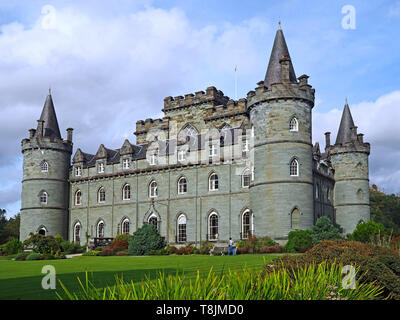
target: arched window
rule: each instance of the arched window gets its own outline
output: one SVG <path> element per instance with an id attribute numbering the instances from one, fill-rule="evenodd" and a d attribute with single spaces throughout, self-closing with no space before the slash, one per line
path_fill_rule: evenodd
<path id="1" fill-rule="evenodd" d="M 218 182 L 218 175 L 216 173 L 212 173 L 209 178 L 209 191 L 213 191 L 218 190 L 219 187 Z"/>
<path id="2" fill-rule="evenodd" d="M 250 171 L 249 169 L 245 169 L 242 174 L 242 187 L 244 188 L 248 188 L 250 186 L 250 182 L 251 176 Z"/>
<path id="3" fill-rule="evenodd" d="M 187 193 L 187 181 L 185 177 L 181 177 L 178 181 L 178 194 L 183 194 Z"/>
<path id="4" fill-rule="evenodd" d="M 209 232 L 208 239 L 212 241 L 214 240 L 218 240 L 218 217 L 217 213 L 213 212 L 209 215 Z"/>
<path id="5" fill-rule="evenodd" d="M 247 210 L 243 212 L 242 217 L 242 232 L 241 237 L 242 239 L 246 239 L 250 237 L 248 236 L 252 236 L 253 231 L 252 220 L 252 215 L 250 211 L 251 210 Z"/>
<path id="6" fill-rule="evenodd" d="M 48 196 L 47 192 L 43 191 L 42 191 L 40 195 L 40 204 L 45 205 L 43 204 L 47 204 L 48 200 Z"/>
<path id="7" fill-rule="evenodd" d="M 104 223 L 102 220 L 98 222 L 96 230 L 97 232 L 97 237 L 99 238 L 103 238 L 104 236 Z"/>
<path id="8" fill-rule="evenodd" d="M 75 205 L 81 205 L 81 200 L 82 194 L 80 190 L 77 190 L 75 194 Z"/>
<path id="9" fill-rule="evenodd" d="M 129 184 L 125 184 L 123 188 L 123 200 L 130 200 L 131 198 L 131 191 L 130 186 Z"/>
<path id="10" fill-rule="evenodd" d="M 157 216 L 153 213 L 150 217 L 149 216 L 148 223 L 154 226 L 157 230 L 159 229 L 159 225 Z"/>
<path id="11" fill-rule="evenodd" d="M 80 239 L 81 225 L 79 222 L 77 222 L 74 227 L 74 242 L 76 243 L 80 243 Z"/>
<path id="12" fill-rule="evenodd" d="M 179 132 L 178 136 L 178 140 L 181 141 L 186 141 L 189 139 L 196 139 L 199 133 L 198 132 L 192 125 L 188 124 Z"/>
<path id="13" fill-rule="evenodd" d="M 101 203 L 105 202 L 105 191 L 104 187 L 100 187 L 100 189 L 98 191 L 98 202 Z"/>
<path id="14" fill-rule="evenodd" d="M 178 217 L 177 224 L 177 242 L 185 242 L 187 241 L 186 228 L 186 216 L 183 214 L 182 214 Z"/>
<path id="15" fill-rule="evenodd" d="M 149 197 L 154 198 L 158 196 L 158 187 L 156 182 L 154 181 L 152 181 L 149 186 Z"/>
<path id="16" fill-rule="evenodd" d="M 128 218 L 127 218 L 123 220 L 122 225 L 122 234 L 129 234 L 130 228 L 130 222 Z"/>
<path id="17" fill-rule="evenodd" d="M 46 228 L 45 227 L 41 227 L 38 231 L 38 234 L 45 236 L 46 234 Z"/>
<path id="18" fill-rule="evenodd" d="M 290 163 L 290 176 L 297 176 L 299 175 L 299 171 L 298 168 L 299 167 L 297 159 L 293 159 Z"/>
<path id="19" fill-rule="evenodd" d="M 291 229 L 295 230 L 296 229 L 300 229 L 300 212 L 296 207 L 291 213 Z"/>
<path id="20" fill-rule="evenodd" d="M 299 131 L 298 130 L 298 119 L 297 121 L 296 117 L 294 117 L 290 120 L 289 129 L 290 127 L 290 131 L 295 132 Z"/>
<path id="21" fill-rule="evenodd" d="M 40 164 L 40 168 L 41 172 L 48 172 L 48 162 L 44 161 L 43 160 Z"/>

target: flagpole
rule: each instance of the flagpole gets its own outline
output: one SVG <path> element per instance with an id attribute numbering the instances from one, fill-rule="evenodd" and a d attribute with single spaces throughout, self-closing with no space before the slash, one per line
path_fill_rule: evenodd
<path id="1" fill-rule="evenodd" d="M 237 67 L 236 65 L 234 70 L 235 74 L 235 100 L 237 100 Z"/>

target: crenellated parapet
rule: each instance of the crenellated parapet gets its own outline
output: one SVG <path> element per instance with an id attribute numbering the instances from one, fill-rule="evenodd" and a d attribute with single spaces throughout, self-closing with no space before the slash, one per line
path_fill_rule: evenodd
<path id="1" fill-rule="evenodd" d="M 140 120 L 136 122 L 136 130 L 134 134 L 137 135 L 143 134 L 148 132 L 151 130 L 168 130 L 169 128 L 169 122 L 170 118 L 168 117 L 164 117 L 161 119 L 153 119 L 149 118 L 144 121 Z"/>
<path id="2" fill-rule="evenodd" d="M 169 96 L 164 99 L 164 107 L 163 111 L 166 113 L 169 111 L 174 109 L 188 107 L 193 105 L 197 105 L 207 103 L 213 106 L 222 105 L 226 105 L 230 99 L 226 96 L 224 94 L 221 90 L 218 90 L 213 86 L 207 88 L 205 92 L 203 91 L 199 91 L 194 93 L 187 94 L 183 96 L 179 96 L 173 97 Z"/>
<path id="3" fill-rule="evenodd" d="M 247 99 L 243 98 L 236 101 L 230 100 L 224 105 L 210 106 L 206 109 L 206 113 L 203 121 L 211 121 L 224 118 L 229 118 L 234 117 L 240 115 L 247 114 Z"/>
<path id="4" fill-rule="evenodd" d="M 309 76 L 303 75 L 298 78 L 299 82 L 288 82 L 274 83 L 269 86 L 271 87 L 266 87 L 264 81 L 260 81 L 256 84 L 259 85 L 253 91 L 249 91 L 247 95 L 247 105 L 249 109 L 263 102 L 272 102 L 278 100 L 302 100 L 308 103 L 312 107 L 314 106 L 315 92 L 311 85 L 309 85 L 307 80 Z"/>
<path id="5" fill-rule="evenodd" d="M 72 153 L 72 147 L 73 145 L 71 141 L 59 139 L 57 138 L 37 135 L 33 135 L 33 137 L 31 133 L 29 140 L 27 137 L 21 141 L 21 145 L 22 153 L 28 150 L 41 149 L 55 150 L 59 151 L 63 151 L 70 154 Z M 35 129 L 30 129 L 33 130 Z"/>

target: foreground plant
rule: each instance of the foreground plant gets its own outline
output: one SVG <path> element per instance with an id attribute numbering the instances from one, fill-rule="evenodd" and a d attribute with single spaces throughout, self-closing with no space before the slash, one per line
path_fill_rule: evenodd
<path id="1" fill-rule="evenodd" d="M 283 266 L 275 270 L 271 265 L 271 271 L 266 273 L 244 268 L 239 272 L 230 270 L 225 274 L 217 274 L 211 269 L 205 278 L 201 277 L 198 270 L 195 280 L 189 279 L 183 274 L 170 275 L 160 272 L 157 278 L 153 280 L 146 276 L 143 283 L 136 284 L 132 281 L 126 283 L 123 278 L 116 276 L 114 285 L 103 288 L 97 288 L 89 278 L 87 271 L 84 281 L 78 278 L 80 290 L 76 292 L 70 292 L 60 280 L 63 293 L 56 292 L 58 299 L 81 300 L 333 300 L 337 299 L 360 300 L 368 300 L 378 298 L 383 290 L 374 283 L 364 284 L 360 282 L 361 277 L 356 280 L 356 289 L 343 289 L 342 284 L 343 277 L 341 264 L 329 264 L 323 263 L 318 265 L 311 265 L 301 268 L 294 272 L 286 270 Z"/>

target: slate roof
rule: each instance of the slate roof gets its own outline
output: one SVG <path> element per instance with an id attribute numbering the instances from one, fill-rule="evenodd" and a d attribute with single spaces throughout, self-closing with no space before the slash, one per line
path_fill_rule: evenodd
<path id="1" fill-rule="evenodd" d="M 50 91 L 47 97 L 41 114 L 40 120 L 44 121 L 43 126 L 43 136 L 47 137 L 51 137 L 55 138 L 62 139 L 61 136 L 57 119 L 51 94 Z"/>
<path id="2" fill-rule="evenodd" d="M 281 83 L 281 69 L 280 60 L 283 58 L 290 58 L 289 50 L 288 49 L 282 29 L 279 28 L 276 33 L 276 34 L 269 62 L 267 71 L 265 77 L 264 83 L 266 87 L 270 87 L 271 84 L 276 83 Z M 297 80 L 293 66 L 293 65 L 290 59 L 289 66 L 289 78 L 291 82 L 297 82 Z"/>
<path id="3" fill-rule="evenodd" d="M 354 123 L 350 110 L 348 103 L 346 102 L 342 115 L 342 116 L 335 144 L 343 144 L 351 141 L 351 137 L 352 131 L 351 133 L 351 128 L 354 127 Z"/>

